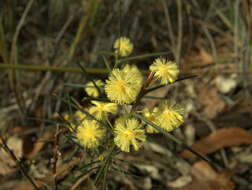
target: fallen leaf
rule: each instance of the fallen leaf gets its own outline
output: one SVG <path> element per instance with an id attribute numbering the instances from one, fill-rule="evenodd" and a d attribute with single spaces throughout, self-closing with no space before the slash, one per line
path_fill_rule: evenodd
<path id="1" fill-rule="evenodd" d="M 220 92 L 224 94 L 228 93 L 236 87 L 238 83 L 238 80 L 234 77 L 230 77 L 228 78 L 221 75 L 219 76 L 215 79 L 216 88 L 217 87 Z"/>
<path id="2" fill-rule="evenodd" d="M 166 93 L 167 94 L 170 87 L 168 86 L 164 86 L 166 87 L 163 87 L 157 90 L 152 91 L 145 96 L 160 97 L 165 97 Z M 150 110 L 152 110 L 155 106 L 156 105 L 160 102 L 160 99 L 154 99 L 148 98 L 144 98 L 144 103 L 145 101 L 146 107 Z"/>
<path id="3" fill-rule="evenodd" d="M 34 187 L 30 184 L 32 183 L 26 182 L 22 182 L 18 184 L 12 189 L 15 190 L 34 190 Z M 35 182 L 35 183 L 38 188 L 42 187 L 42 185 Z"/>
<path id="4" fill-rule="evenodd" d="M 57 171 L 56 176 L 58 180 L 62 179 L 63 178 L 67 175 L 74 165 L 78 164 L 80 161 L 80 159 L 79 158 L 71 160 L 69 163 L 66 163 L 59 166 L 57 166 Z M 39 189 L 45 186 L 50 186 L 54 183 L 54 179 L 53 176 L 50 176 L 41 178 L 37 179 L 34 179 L 33 177 L 33 181 Z M 30 190 L 34 189 L 30 182 L 24 182 L 15 186 L 14 190 Z"/>
<path id="5" fill-rule="evenodd" d="M 222 171 L 218 173 L 206 162 L 204 161 L 200 161 L 196 163 L 191 167 L 190 174 L 192 178 L 192 182 L 182 187 L 178 188 L 174 188 L 172 189 L 181 190 L 203 190 L 201 189 L 208 190 L 233 190 L 234 188 L 234 184 L 230 179 L 230 175 L 226 171 Z"/>
<path id="6" fill-rule="evenodd" d="M 211 119 L 216 117 L 220 112 L 224 110 L 225 106 L 225 102 L 219 96 L 217 88 L 211 88 L 204 86 L 206 85 L 201 84 L 198 88 L 201 90 L 199 90 L 198 101 L 204 106 L 203 114 L 207 117 Z"/>
<path id="7" fill-rule="evenodd" d="M 16 170 L 16 163 L 15 161 L 11 159 L 10 155 L 2 148 L 0 148 L 0 174 L 2 175 L 6 175 Z M 9 148 L 10 148 L 17 158 L 21 158 L 23 154 L 22 147 L 22 143 L 23 143 L 22 139 L 18 138 L 14 136 L 8 139 L 6 143 Z"/>
<path id="8" fill-rule="evenodd" d="M 148 172 L 147 173 L 151 176 L 150 177 L 157 180 L 161 179 L 161 177 L 159 173 L 158 168 L 152 165 L 144 164 L 139 164 L 135 166 L 137 167 L 137 168 L 144 173 Z"/>
<path id="9" fill-rule="evenodd" d="M 237 146 L 237 145 L 246 144 L 252 144 L 252 133 L 250 133 L 243 129 L 239 128 L 222 128 L 224 129 L 220 129 L 206 137 L 194 143 L 191 147 L 193 150 L 203 155 L 209 154 L 214 152 L 224 147 Z M 195 158 L 196 156 L 192 153 L 187 150 L 184 150 L 180 155 L 184 158 Z"/>
<path id="10" fill-rule="evenodd" d="M 227 172 L 223 171 L 222 171 L 218 173 L 206 162 L 204 161 L 200 161 L 195 163 L 192 167 L 190 172 L 193 178 L 193 182 L 179 189 L 182 190 L 203 190 L 201 189 L 208 190 L 230 190 L 234 189 L 234 183 L 230 180 L 230 176 Z"/>
<path id="11" fill-rule="evenodd" d="M 170 182 L 167 182 L 167 186 L 174 188 L 178 188 L 183 187 L 187 185 L 192 182 L 192 177 L 189 175 L 184 175 L 186 176 L 182 176 L 178 178 L 174 181 Z"/>
<path id="12" fill-rule="evenodd" d="M 205 67 L 209 66 L 214 63 L 214 59 L 213 56 L 208 53 L 203 49 L 198 50 L 200 51 L 195 51 L 191 52 L 190 56 L 185 57 L 184 61 L 182 63 L 182 69 L 183 71 L 192 72 L 192 70 L 196 69 L 199 71 L 201 71 L 197 69 L 200 69 L 201 69 Z M 201 72 L 203 72 L 202 69 Z M 199 74 L 198 72 L 197 74 Z"/>
<path id="13" fill-rule="evenodd" d="M 201 49 L 200 50 L 200 55 L 202 62 L 201 61 L 201 66 L 204 66 L 214 63 L 214 59 L 213 56 L 206 52 L 205 50 Z"/>
<path id="14" fill-rule="evenodd" d="M 33 148 L 30 152 L 25 152 L 25 157 L 30 159 L 31 158 L 33 157 L 42 149 L 46 142 L 47 141 L 53 136 L 52 132 L 45 132 L 42 137 L 37 140 L 38 141 L 34 143 Z M 24 149 L 26 149 L 25 146 Z"/>

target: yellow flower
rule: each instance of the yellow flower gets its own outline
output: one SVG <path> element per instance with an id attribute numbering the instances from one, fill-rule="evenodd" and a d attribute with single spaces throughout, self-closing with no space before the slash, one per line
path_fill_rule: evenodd
<path id="1" fill-rule="evenodd" d="M 184 121 L 183 117 L 184 111 L 184 109 L 177 105 L 173 102 L 169 104 L 167 101 L 163 101 L 159 106 L 159 108 L 157 114 L 157 119 L 160 126 L 160 127 L 169 132 L 176 128 L 178 128 Z"/>
<path id="2" fill-rule="evenodd" d="M 153 72 L 155 72 L 155 76 L 160 79 L 161 79 L 161 84 L 166 84 L 174 82 L 177 78 L 179 73 L 178 67 L 177 67 L 176 63 L 172 62 L 173 61 L 168 61 L 164 58 L 159 58 L 155 59 L 154 63 L 150 66 L 150 70 Z"/>
<path id="3" fill-rule="evenodd" d="M 94 97 L 98 97 L 99 96 L 99 92 L 95 86 L 94 85 L 92 81 L 91 81 L 87 83 L 85 89 L 86 93 L 90 96 Z M 96 80 L 94 81 L 97 86 L 97 88 L 98 86 L 101 91 L 102 89 L 102 88 L 104 85 L 104 83 L 100 80 Z"/>
<path id="4" fill-rule="evenodd" d="M 123 151 L 128 152 L 130 151 L 130 145 L 133 145 L 134 149 L 137 150 L 141 147 L 141 142 L 144 142 L 146 139 L 145 132 L 141 125 L 136 119 L 132 118 L 133 119 L 128 119 L 125 121 L 118 122 L 116 123 L 114 131 L 115 135 L 114 141 L 117 146 Z"/>
<path id="5" fill-rule="evenodd" d="M 78 110 L 74 113 L 74 117 L 72 118 L 71 119 L 69 114 L 68 116 L 68 114 L 64 116 L 64 120 L 65 118 L 68 122 L 69 120 L 70 126 L 70 131 L 73 132 L 76 130 L 77 130 L 77 128 L 82 121 L 86 118 L 86 114 L 82 112 L 79 110 Z"/>
<path id="6" fill-rule="evenodd" d="M 69 129 L 72 133 L 76 128 L 77 127 L 73 122 L 71 116 L 69 114 L 65 114 L 64 117 L 64 118 L 68 123 Z"/>
<path id="7" fill-rule="evenodd" d="M 79 110 L 77 110 L 74 115 L 74 116 L 76 120 L 76 121 L 80 122 L 86 118 L 86 114 Z"/>
<path id="8" fill-rule="evenodd" d="M 99 120 L 103 120 L 107 119 L 108 115 L 108 113 L 115 114 L 117 113 L 117 104 L 113 103 L 107 103 L 96 101 L 91 101 L 93 102 L 91 103 L 95 105 L 89 108 L 89 113 L 93 115 Z"/>
<path id="9" fill-rule="evenodd" d="M 105 130 L 101 129 L 100 125 L 95 121 L 93 120 L 84 120 L 78 127 L 76 135 L 81 145 L 88 148 L 94 148 L 98 146 L 99 146 L 100 143 L 105 134 Z"/>
<path id="10" fill-rule="evenodd" d="M 148 108 L 145 108 L 143 111 L 143 113 L 144 117 L 153 123 L 157 125 L 159 125 L 158 122 L 156 113 L 158 112 L 158 108 L 156 107 L 151 111 L 150 112 Z M 158 133 L 159 131 L 150 125 L 148 123 L 146 127 L 146 132 L 149 133 Z"/>
<path id="11" fill-rule="evenodd" d="M 65 114 L 64 117 L 65 120 L 68 121 L 70 120 L 70 115 L 69 114 Z"/>
<path id="12" fill-rule="evenodd" d="M 133 50 L 133 45 L 127 37 L 121 37 L 117 39 L 114 44 L 114 48 L 116 49 L 115 51 L 116 55 L 117 53 L 121 56 L 123 57 L 127 56 L 131 54 Z"/>
<path id="13" fill-rule="evenodd" d="M 123 103 L 129 104 L 136 100 L 136 98 L 141 89 L 143 81 L 142 75 L 141 74 L 137 67 L 135 66 L 126 65 L 122 70 L 118 69 L 114 69 L 110 75 L 108 80 L 106 80 L 105 91 L 106 92 L 109 99 L 120 104 L 125 104 Z"/>
<path id="14" fill-rule="evenodd" d="M 121 114 L 123 115 L 119 115 L 121 116 L 117 118 L 116 119 L 114 123 L 115 126 L 120 123 L 124 123 L 126 120 L 127 119 L 129 118 L 129 114 Z"/>
<path id="15" fill-rule="evenodd" d="M 98 158 L 100 162 L 101 160 L 101 162 L 104 161 L 104 157 L 101 153 Z"/>

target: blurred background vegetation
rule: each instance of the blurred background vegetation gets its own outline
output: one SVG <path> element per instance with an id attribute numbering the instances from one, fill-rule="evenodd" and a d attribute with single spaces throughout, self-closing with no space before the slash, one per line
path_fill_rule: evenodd
<path id="1" fill-rule="evenodd" d="M 21 156 L 29 160 L 27 155 L 34 150 L 34 146 L 26 148 L 26 144 L 32 144 L 43 135 L 45 131 L 53 129 L 53 125 L 48 127 L 44 122 L 32 121 L 28 117 L 38 117 L 46 119 L 55 119 L 57 114 L 68 109 L 57 99 L 52 94 L 60 95 L 69 93 L 81 100 L 86 95 L 82 88 L 65 87 L 66 83 L 84 83 L 90 78 L 106 79 L 103 55 L 107 55 L 112 49 L 115 39 L 119 36 L 128 36 L 134 44 L 134 55 L 161 52 L 165 52 L 167 58 L 174 61 L 179 65 L 182 74 L 197 74 L 197 79 L 187 81 L 158 93 L 161 96 L 171 96 L 182 102 L 186 110 L 186 124 L 174 134 L 179 138 L 186 141 L 189 145 L 221 128 L 236 126 L 249 132 L 251 125 L 251 71 L 252 67 L 251 46 L 251 37 L 252 2 L 248 0 L 213 0 L 209 1 L 195 0 L 104 0 L 8 0 L 0 2 L 0 106 L 0 129 L 2 134 L 9 136 L 17 133 L 22 136 L 22 151 Z M 133 180 L 122 180 L 114 179 L 113 189 L 174 189 L 175 187 L 163 180 L 174 181 L 182 172 L 175 166 L 171 169 L 171 164 L 166 165 L 166 157 L 161 163 L 167 173 L 160 171 L 158 176 L 151 176 L 151 187 L 142 187 Z M 242 189 L 251 189 L 252 174 L 247 171 L 252 162 L 236 166 L 242 168 L 239 172 L 230 174 L 235 184 L 231 188 Z M 230 150 L 225 151 L 222 146 L 221 158 L 213 158 L 227 170 L 235 154 Z M 20 183 L 20 178 L 8 172 L 2 172 L 7 188 L 12 185 L 7 182 L 16 179 L 11 188 Z M 154 58 L 140 58 L 133 61 L 142 70 L 148 69 Z M 163 146 L 174 151 L 182 151 L 178 146 L 167 143 L 167 139 L 162 137 L 159 143 Z M 81 72 L 80 65 L 87 69 L 93 68 L 91 75 L 87 76 Z M 147 177 L 151 172 L 142 172 L 142 168 L 138 168 L 136 173 Z M 160 162 L 159 157 L 151 155 L 152 164 Z M 69 184 L 63 185 L 61 189 L 70 189 L 73 182 L 69 179 Z M 192 142 L 188 140 L 187 130 L 194 133 Z M 241 150 L 251 152 L 249 143 L 244 143 L 248 145 Z M 48 167 L 48 162 L 41 162 L 43 168 Z M 151 154 L 151 150 L 146 149 L 145 155 Z M 108 63 L 113 62 L 112 58 L 108 56 Z M 47 154 L 48 161 L 52 155 Z M 160 177 L 165 174 L 168 178 Z M 138 156 L 136 152 L 132 157 Z"/>

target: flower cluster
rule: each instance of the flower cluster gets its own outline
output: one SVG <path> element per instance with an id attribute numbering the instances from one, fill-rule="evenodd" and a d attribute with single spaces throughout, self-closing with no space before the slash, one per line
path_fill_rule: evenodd
<path id="1" fill-rule="evenodd" d="M 71 128 L 75 128 L 70 132 L 74 132 L 79 142 L 83 147 L 90 148 L 96 148 L 103 143 L 101 142 L 108 143 L 113 139 L 113 143 L 122 151 L 129 152 L 131 149 L 138 150 L 146 140 L 147 133 L 156 133 L 161 132 L 148 123 L 142 121 L 138 118 L 134 117 L 134 113 L 141 113 L 142 117 L 166 131 L 169 132 L 177 128 L 183 124 L 184 120 L 183 116 L 184 112 L 183 108 L 178 105 L 174 102 L 166 100 L 159 103 L 159 105 L 150 110 L 146 108 L 142 110 L 136 109 L 137 105 L 144 94 L 146 89 L 152 85 L 156 79 L 160 80 L 160 83 L 165 85 L 172 83 L 177 80 L 179 72 L 177 65 L 173 62 L 169 61 L 161 57 L 154 60 L 153 64 L 150 66 L 150 70 L 153 77 L 148 78 L 149 86 L 144 83 L 144 78 L 142 74 L 135 65 L 126 64 L 120 67 L 113 68 L 105 82 L 98 80 L 86 84 L 85 90 L 89 96 L 93 97 L 87 109 L 84 109 L 89 113 L 88 115 L 84 114 L 81 110 L 77 110 L 75 114 L 74 114 L 75 124 L 71 124 Z M 133 45 L 128 38 L 123 37 L 116 40 L 114 44 L 115 53 L 122 57 L 127 56 L 132 53 Z M 105 98 L 107 98 L 105 102 L 101 101 Z M 66 119 L 71 122 L 70 118 Z M 97 97 L 102 97 L 102 99 Z"/>

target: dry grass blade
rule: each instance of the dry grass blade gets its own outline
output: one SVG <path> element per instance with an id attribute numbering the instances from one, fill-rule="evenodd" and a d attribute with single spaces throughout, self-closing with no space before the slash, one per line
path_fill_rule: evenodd
<path id="1" fill-rule="evenodd" d="M 6 47 L 6 42 L 5 37 L 4 30 L 2 22 L 2 18 L 0 16 L 0 53 L 2 57 L 5 64 L 8 64 L 8 53 Z"/>

